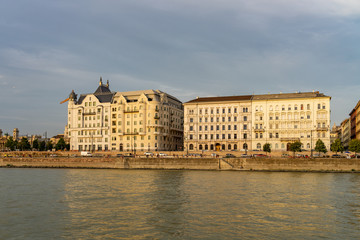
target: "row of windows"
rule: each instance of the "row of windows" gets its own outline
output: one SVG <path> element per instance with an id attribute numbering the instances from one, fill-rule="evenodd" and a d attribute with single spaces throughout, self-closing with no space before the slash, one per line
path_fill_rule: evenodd
<path id="1" fill-rule="evenodd" d="M 220 112 L 224 114 L 227 113 L 237 113 L 238 111 L 237 107 L 232 108 L 230 107 L 228 108 L 218 108 L 214 109 L 214 108 L 209 109 L 207 108 L 203 109 L 199 109 L 199 114 L 214 114 L 216 111 L 216 114 L 220 114 Z M 244 107 L 243 109 L 242 107 L 242 112 L 247 112 L 250 110 L 246 107 Z M 194 114 L 194 109 L 189 109 L 188 113 L 190 114 Z"/>
<path id="2" fill-rule="evenodd" d="M 227 125 L 227 130 L 237 130 L 238 128 L 238 126 L 236 125 Z M 215 127 L 212 125 L 210 125 L 210 131 L 213 131 L 215 128 L 217 132 L 218 131 L 220 130 L 220 125 L 216 125 Z M 204 126 L 199 126 L 199 131 L 208 131 L 208 126 L 206 125 Z M 226 130 L 226 125 L 222 125 L 221 128 L 221 130 Z M 194 126 L 190 126 L 189 129 L 190 131 L 194 131 Z M 247 126 L 245 123 L 243 126 L 243 130 L 247 130 Z"/>
<path id="3" fill-rule="evenodd" d="M 209 140 L 218 139 L 216 140 L 223 139 L 238 139 L 238 135 L 236 134 L 203 134 L 205 135 L 199 134 L 199 140 L 206 140 L 211 139 Z M 243 139 L 247 139 L 248 136 L 245 132 L 243 135 Z M 194 139 L 194 135 L 190 134 L 189 137 L 190 140 Z"/>
<path id="4" fill-rule="evenodd" d="M 232 120 L 236 122 L 238 119 L 235 115 L 232 119 L 232 117 L 227 117 L 229 118 L 223 117 L 221 118 L 222 122 L 225 122 L 227 118 L 228 123 L 229 122 L 233 121 Z M 210 122 L 214 122 L 214 117 L 208 118 L 206 116 L 205 118 L 199 118 L 199 122 L 203 122 L 203 119 L 204 119 L 204 122 L 208 122 L 209 118 L 210 119 Z M 243 121 L 248 121 L 248 117 L 247 116 L 243 116 Z M 189 122 L 194 122 L 194 118 L 189 118 Z M 216 117 L 216 122 L 220 122 L 220 118 L 218 117 Z"/>
<path id="5" fill-rule="evenodd" d="M 287 110 L 291 111 L 292 109 L 297 110 L 305 110 L 305 106 L 304 104 L 300 104 L 299 106 L 296 104 L 293 106 L 289 104 L 287 107 Z M 325 103 L 322 103 L 317 105 L 317 109 L 326 109 L 326 107 Z M 255 109 L 255 111 L 263 111 L 263 106 L 256 106 Z M 307 104 L 306 106 L 306 110 L 311 110 L 311 108 L 310 104 Z M 286 110 L 286 106 L 284 105 L 282 105 L 281 108 L 282 111 L 284 111 Z M 269 111 L 273 111 L 274 109 L 272 105 L 269 106 Z M 278 111 L 279 109 L 279 105 L 276 105 L 275 107 L 275 111 Z"/>
<path id="6" fill-rule="evenodd" d="M 215 150 L 217 148 L 216 145 L 212 144 L 209 145 L 205 144 L 204 145 L 200 144 L 199 146 L 199 150 L 209 150 L 210 147 L 210 150 Z M 227 150 L 236 150 L 238 149 L 238 145 L 236 144 L 230 145 L 232 144 L 228 144 L 227 146 Z M 226 145 L 224 144 L 220 145 L 219 144 L 219 148 L 221 148 L 221 150 L 226 150 Z M 242 145 L 243 149 L 248 149 L 248 144 L 245 143 Z M 194 145 L 192 144 L 189 145 L 189 150 L 194 150 Z"/>

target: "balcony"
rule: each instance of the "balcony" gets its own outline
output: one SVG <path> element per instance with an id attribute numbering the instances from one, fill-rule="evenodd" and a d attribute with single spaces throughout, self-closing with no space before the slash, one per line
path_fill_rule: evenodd
<path id="1" fill-rule="evenodd" d="M 326 131 L 329 129 L 326 127 L 317 127 L 316 130 L 319 131 Z"/>
<path id="2" fill-rule="evenodd" d="M 140 133 L 138 132 L 127 132 L 123 133 L 123 135 L 137 135 Z"/>
<path id="3" fill-rule="evenodd" d="M 160 116 L 156 115 L 155 117 L 154 115 L 154 119 L 160 119 Z"/>
<path id="4" fill-rule="evenodd" d="M 256 132 L 265 132 L 265 129 L 261 128 L 258 128 L 253 130 Z"/>
<path id="5" fill-rule="evenodd" d="M 90 112 L 86 113 L 83 113 L 84 116 L 95 115 L 96 115 L 96 112 Z"/>
<path id="6" fill-rule="evenodd" d="M 132 110 L 128 109 L 129 110 L 124 110 L 124 113 L 135 113 L 139 112 L 139 110 L 133 109 Z"/>
<path id="7" fill-rule="evenodd" d="M 293 137 L 290 137 L 286 138 L 280 138 L 280 141 L 287 142 L 291 142 L 300 141 L 300 138 Z"/>

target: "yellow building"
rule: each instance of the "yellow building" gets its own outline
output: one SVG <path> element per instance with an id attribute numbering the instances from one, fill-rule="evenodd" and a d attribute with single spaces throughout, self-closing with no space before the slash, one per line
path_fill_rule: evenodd
<path id="1" fill-rule="evenodd" d="M 78 100 L 74 91 L 69 95 L 68 110 L 68 123 L 65 129 L 65 137 L 70 138 L 70 146 L 71 150 L 87 151 L 98 150 L 111 150 L 124 151 L 137 150 L 141 151 L 150 150 L 177 150 L 182 149 L 183 143 L 183 112 L 182 103 L 174 97 L 158 90 L 150 90 L 126 92 L 111 92 L 109 88 L 109 82 L 105 85 L 100 77 L 99 86 L 95 92 L 91 94 L 81 94 Z"/>
<path id="2" fill-rule="evenodd" d="M 163 150 L 170 151 L 183 149 L 183 110 L 182 103 L 174 97 L 159 90 L 142 90 L 144 91 L 117 92 L 114 96 L 111 106 L 111 134 L 112 150 L 125 151 L 152 151 Z"/>

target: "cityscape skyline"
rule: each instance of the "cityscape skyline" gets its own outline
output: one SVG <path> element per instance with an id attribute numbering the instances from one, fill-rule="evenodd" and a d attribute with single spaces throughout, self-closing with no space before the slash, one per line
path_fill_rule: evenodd
<path id="1" fill-rule="evenodd" d="M 19 128 L 21 135 L 47 133 L 49 137 L 63 132 L 66 121 L 66 106 L 58 104 L 74 89 L 76 93 L 91 93 L 100 76 L 110 80 L 110 90 L 115 91 L 129 91 L 143 89 L 157 89 L 167 92 L 184 102 L 198 97 L 277 93 L 284 92 L 302 92 L 319 91 L 331 97 L 331 125 L 341 123 L 349 114 L 359 99 L 360 83 L 358 79 L 360 58 L 359 51 L 356 47 L 360 36 L 359 24 L 360 4 L 353 1 L 284 1 L 275 0 L 270 2 L 261 0 L 251 2 L 245 1 L 172 1 L 154 0 L 140 3 L 132 1 L 110 1 L 105 4 L 97 1 L 51 2 L 40 0 L 29 2 L 20 0 L 15 2 L 6 0 L 0 14 L 2 35 L 0 51 L 0 113 L 0 128 L 11 135 L 13 128 Z"/>

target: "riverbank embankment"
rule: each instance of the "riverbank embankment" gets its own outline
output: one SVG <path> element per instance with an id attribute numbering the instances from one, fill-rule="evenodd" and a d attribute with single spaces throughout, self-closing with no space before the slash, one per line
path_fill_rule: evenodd
<path id="1" fill-rule="evenodd" d="M 360 159 L 346 159 L 342 158 L 338 159 L 326 158 L 307 159 L 305 158 L 188 158 L 184 157 L 175 158 L 171 157 L 167 158 L 121 158 L 73 157 L 13 157 L 11 158 L 0 158 L 0 167 L 56 168 L 85 168 L 108 169 L 155 169 L 176 170 L 180 169 L 189 170 L 227 170 L 250 171 L 288 171 L 311 172 L 360 172 Z"/>

